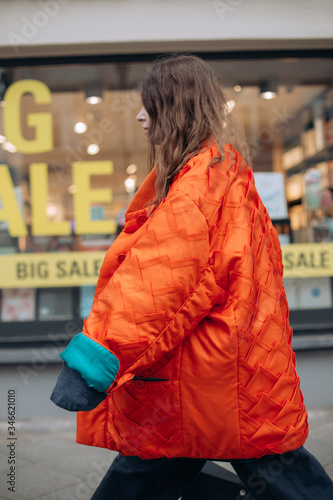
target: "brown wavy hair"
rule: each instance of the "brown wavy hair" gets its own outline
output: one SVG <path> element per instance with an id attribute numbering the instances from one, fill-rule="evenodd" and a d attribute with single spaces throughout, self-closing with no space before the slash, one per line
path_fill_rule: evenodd
<path id="1" fill-rule="evenodd" d="M 248 150 L 244 136 L 240 128 L 233 120 L 219 82 L 208 63 L 195 55 L 179 54 L 160 58 L 150 69 L 141 84 L 141 91 L 142 103 L 150 118 L 150 124 L 148 132 L 149 152 L 149 171 L 156 165 L 157 176 L 156 185 L 156 199 L 152 202 L 157 205 L 166 195 L 175 176 L 190 158 L 196 155 L 205 145 L 213 142 L 217 144 L 220 155 L 212 160 L 209 167 L 223 160 L 224 156 L 224 144 L 231 141 L 249 162 Z M 159 145 L 158 155 L 155 145 Z"/>

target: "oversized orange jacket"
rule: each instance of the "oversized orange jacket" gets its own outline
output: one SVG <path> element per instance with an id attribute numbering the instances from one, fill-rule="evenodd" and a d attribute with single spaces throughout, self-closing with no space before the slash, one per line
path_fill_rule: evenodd
<path id="1" fill-rule="evenodd" d="M 206 147 L 186 164 L 174 180 L 167 196 L 149 218 L 146 204 L 154 198 L 155 170 L 150 173 L 128 207 L 124 229 L 107 253 L 102 266 L 92 309 L 82 332 L 72 340 L 62 356 L 72 368 L 77 369 L 92 387 L 108 393 L 107 397 L 95 410 L 78 413 L 77 439 L 79 443 L 117 450 L 125 455 L 137 455 L 143 458 L 174 457 L 196 457 L 218 459 L 250 458 L 294 450 L 305 442 L 308 430 L 307 416 L 295 367 L 295 355 L 291 347 L 292 331 L 288 318 L 288 306 L 282 279 L 283 268 L 278 237 L 255 187 L 252 171 L 231 145 L 226 145 L 225 158 L 220 164 L 206 168 L 218 152 L 215 146 Z"/>

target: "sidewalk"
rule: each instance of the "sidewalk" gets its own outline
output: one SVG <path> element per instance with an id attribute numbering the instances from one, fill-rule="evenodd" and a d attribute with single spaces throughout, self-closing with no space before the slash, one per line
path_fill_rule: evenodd
<path id="1" fill-rule="evenodd" d="M 7 475 L 10 471 L 10 465 L 8 461 L 10 451 L 6 422 L 0 422 L 1 439 L 0 444 L 0 500 L 89 500 L 93 492 L 101 480 L 116 454 L 108 450 L 83 446 L 75 443 L 75 418 L 68 420 L 52 419 L 42 419 L 21 422 L 16 433 L 15 450 L 16 465 L 15 474 L 15 492 L 8 490 Z M 333 409 L 329 410 L 309 410 L 310 433 L 305 446 L 324 466 L 329 475 L 333 480 Z M 227 469 L 232 470 L 229 464 L 223 464 Z"/>

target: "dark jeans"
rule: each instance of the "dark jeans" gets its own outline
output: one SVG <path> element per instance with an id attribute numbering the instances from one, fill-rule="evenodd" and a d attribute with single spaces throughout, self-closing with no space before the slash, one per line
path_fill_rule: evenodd
<path id="1" fill-rule="evenodd" d="M 333 484 L 331 480 L 315 457 L 302 447 L 296 450 L 279 455 L 269 455 L 258 459 L 238 460 L 232 460 L 231 464 L 254 500 L 333 500 Z M 201 459 L 181 458 L 144 460 L 134 456 L 125 457 L 118 454 L 93 496 L 91 500 L 178 500 L 195 480 L 207 460 Z"/>

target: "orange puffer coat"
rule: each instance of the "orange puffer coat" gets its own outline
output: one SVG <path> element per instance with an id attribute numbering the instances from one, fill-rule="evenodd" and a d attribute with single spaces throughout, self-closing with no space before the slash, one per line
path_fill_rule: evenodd
<path id="1" fill-rule="evenodd" d="M 289 324 L 287 299 L 283 285 L 281 252 L 278 237 L 255 187 L 252 171 L 237 152 L 228 144 L 224 160 L 218 165 L 206 168 L 218 153 L 215 146 L 206 147 L 186 164 L 174 180 L 167 196 L 151 216 L 147 217 L 145 205 L 154 197 L 155 170 L 151 172 L 133 199 L 126 214 L 126 227 L 106 254 L 98 282 L 93 306 L 82 335 L 102 350 L 95 361 L 97 367 L 106 364 L 103 352 L 118 360 L 115 382 L 111 379 L 107 397 L 94 411 L 78 413 L 77 442 L 84 444 L 109 448 L 127 455 L 137 455 L 143 458 L 174 457 L 196 457 L 218 459 L 250 458 L 294 450 L 305 442 L 308 430 L 307 416 L 295 367 L 295 356 L 291 346 L 292 330 Z"/>

